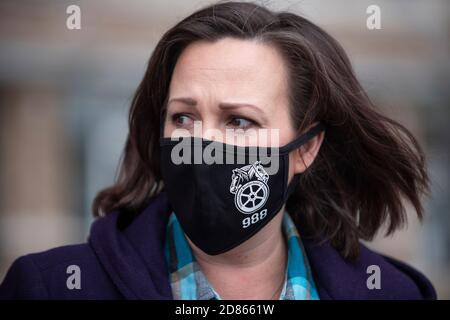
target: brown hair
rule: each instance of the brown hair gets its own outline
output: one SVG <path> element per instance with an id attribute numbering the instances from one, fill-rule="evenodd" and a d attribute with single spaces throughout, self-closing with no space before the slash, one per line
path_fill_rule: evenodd
<path id="1" fill-rule="evenodd" d="M 316 121 L 322 121 L 327 127 L 326 136 L 316 159 L 307 171 L 303 174 L 295 191 L 288 200 L 287 209 L 296 221 L 301 219 L 306 232 L 313 237 L 329 239 L 334 247 L 345 257 L 354 258 L 358 255 L 359 239 L 371 240 L 383 224 L 387 224 L 387 235 L 405 223 L 406 215 L 402 199 L 410 200 L 420 219 L 424 215 L 420 195 L 427 192 L 429 183 L 424 161 L 424 155 L 416 140 L 404 126 L 378 112 L 356 78 L 348 58 L 337 41 L 320 28 L 303 17 L 287 12 L 273 12 L 257 4 L 246 2 L 220 2 L 197 11 L 177 24 L 165 33 L 152 54 L 145 74 L 133 98 L 129 116 L 129 132 L 118 176 L 114 185 L 98 193 L 92 206 L 95 217 L 116 210 L 137 214 L 161 191 L 162 183 L 159 163 L 160 153 L 158 140 L 161 123 L 159 115 L 166 102 L 171 75 L 177 60 L 184 48 L 197 40 L 214 41 L 224 37 L 234 37 L 240 39 L 255 39 L 274 46 L 282 53 L 289 68 L 290 101 L 292 117 L 296 129 L 300 132 Z"/>

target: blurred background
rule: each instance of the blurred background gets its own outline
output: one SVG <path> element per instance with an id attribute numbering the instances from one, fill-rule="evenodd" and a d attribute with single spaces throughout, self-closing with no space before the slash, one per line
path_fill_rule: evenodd
<path id="1" fill-rule="evenodd" d="M 0 8 L 0 282 L 14 259 L 21 255 L 67 244 L 85 241 L 92 221 L 91 206 L 94 196 L 100 189 L 113 183 L 118 162 L 127 133 L 127 114 L 131 98 L 143 75 L 154 46 L 165 31 L 190 13 L 214 1 L 135 0 L 129 1 L 110 0 L 82 1 L 47 0 L 33 1 L 1 0 Z M 304 15 L 336 37 L 346 50 L 360 79 L 372 98 L 392 117 L 401 122 L 415 134 L 426 150 L 432 182 L 432 194 L 425 202 L 427 215 L 422 226 L 411 211 L 408 227 L 389 238 L 383 238 L 382 234 L 369 245 L 377 250 L 406 261 L 425 273 L 435 285 L 440 299 L 450 298 L 449 140 L 450 4 L 449 0 L 344 0 L 281 1 L 255 1 L 276 10 L 287 10 Z M 381 30 L 369 30 L 366 25 L 368 6 L 373 4 L 381 8 Z M 81 10 L 81 29 L 69 30 L 66 25 L 68 5 L 78 5 Z"/>

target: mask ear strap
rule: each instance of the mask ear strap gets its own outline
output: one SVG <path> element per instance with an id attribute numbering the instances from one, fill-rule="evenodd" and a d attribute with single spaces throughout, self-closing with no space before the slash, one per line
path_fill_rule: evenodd
<path id="1" fill-rule="evenodd" d="M 280 153 L 280 154 L 287 153 L 288 153 L 298 148 L 307 142 L 318 134 L 326 129 L 324 124 L 320 122 L 319 123 L 310 129 L 305 133 L 296 139 L 287 144 L 279 149 Z"/>
<path id="2" fill-rule="evenodd" d="M 319 122 L 319 124 L 310 129 L 306 133 L 290 143 L 280 148 L 280 153 L 287 152 L 294 150 L 304 144 L 315 136 L 319 133 L 325 130 L 325 125 Z M 301 172 L 293 175 L 293 177 L 291 181 L 288 186 L 285 197 L 285 201 L 292 195 L 300 181 Z"/>

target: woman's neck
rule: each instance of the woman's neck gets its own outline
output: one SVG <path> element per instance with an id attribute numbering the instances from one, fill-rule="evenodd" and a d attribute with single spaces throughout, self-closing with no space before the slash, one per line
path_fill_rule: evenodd
<path id="1" fill-rule="evenodd" d="M 284 281 L 287 259 L 287 248 L 281 226 L 284 211 L 280 211 L 267 225 L 251 238 L 237 247 L 225 253 L 214 256 L 208 255 L 199 249 L 188 239 L 196 259 L 209 282 L 218 293 L 222 299 L 277 299 L 282 288 Z"/>

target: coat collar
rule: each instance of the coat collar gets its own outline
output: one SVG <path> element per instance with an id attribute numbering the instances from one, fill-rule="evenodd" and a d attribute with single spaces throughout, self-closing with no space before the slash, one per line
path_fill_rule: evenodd
<path id="1" fill-rule="evenodd" d="M 121 221 L 126 214 L 117 212 L 110 213 L 106 216 L 95 221 L 92 226 L 89 238 L 89 243 L 106 271 L 126 299 L 172 299 L 168 273 L 164 252 L 165 230 L 171 210 L 166 192 L 162 192 L 151 201 L 149 206 L 138 215 L 126 226 L 121 226 Z M 435 298 L 434 289 L 425 277 L 415 270 L 408 266 L 390 258 L 385 257 L 372 251 L 361 245 L 361 253 L 358 259 L 352 262 L 346 260 L 327 242 L 320 243 L 310 239 L 302 239 L 303 244 L 313 273 L 320 299 L 408 299 Z M 372 265 L 379 266 L 381 273 L 381 289 L 367 289 L 367 282 L 368 277 L 367 268 Z M 298 230 L 302 230 L 300 225 L 297 225 Z"/>

